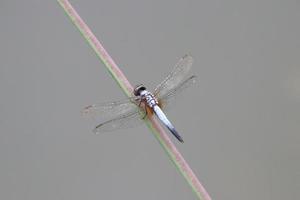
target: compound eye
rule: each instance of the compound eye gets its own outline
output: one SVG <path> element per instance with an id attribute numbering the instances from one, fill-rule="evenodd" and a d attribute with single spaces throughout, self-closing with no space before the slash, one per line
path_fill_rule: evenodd
<path id="1" fill-rule="evenodd" d="M 146 89 L 143 85 L 141 85 L 137 86 L 134 90 L 134 94 L 135 96 L 139 96 L 142 91 Z"/>
<path id="2" fill-rule="evenodd" d="M 139 90 L 140 92 L 146 90 L 146 89 L 143 85 Z"/>

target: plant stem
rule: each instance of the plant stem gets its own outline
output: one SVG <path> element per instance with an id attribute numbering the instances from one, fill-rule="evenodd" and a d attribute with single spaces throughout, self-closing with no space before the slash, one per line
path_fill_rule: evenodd
<path id="1" fill-rule="evenodd" d="M 107 52 L 102 45 L 76 11 L 69 2 L 68 0 L 57 0 L 65 12 L 79 30 L 84 37 L 100 59 L 105 65 L 108 71 L 128 97 L 132 96 L 133 87 L 119 68 Z M 145 120 L 148 126 L 163 148 L 171 160 L 179 171 L 184 177 L 191 187 L 196 194 L 199 199 L 204 200 L 211 200 L 209 195 L 183 157 L 172 142 L 168 135 L 164 130 L 157 120 L 153 116 L 149 119 Z"/>

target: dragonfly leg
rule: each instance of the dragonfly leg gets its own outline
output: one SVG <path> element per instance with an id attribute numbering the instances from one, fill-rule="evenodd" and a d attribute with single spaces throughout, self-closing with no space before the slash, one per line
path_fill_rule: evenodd
<path id="1" fill-rule="evenodd" d="M 147 111 L 146 104 L 145 102 L 144 104 L 145 116 L 144 114 L 143 119 L 145 119 L 147 115 Z"/>
<path id="2" fill-rule="evenodd" d="M 138 106 L 141 107 L 141 105 L 142 99 L 140 99 Z"/>
<path id="3" fill-rule="evenodd" d="M 143 108 L 145 112 L 144 117 L 143 115 L 142 119 L 145 119 L 146 115 L 147 117 L 147 112 L 146 103 L 144 103 L 144 107 Z M 142 99 L 139 99 L 139 101 L 138 105 L 141 109 L 142 107 L 141 108 Z"/>

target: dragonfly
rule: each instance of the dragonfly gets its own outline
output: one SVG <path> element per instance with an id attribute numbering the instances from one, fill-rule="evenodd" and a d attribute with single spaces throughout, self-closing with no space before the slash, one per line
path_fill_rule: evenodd
<path id="1" fill-rule="evenodd" d="M 174 126 L 169 120 L 163 111 L 172 100 L 180 93 L 191 85 L 196 81 L 196 75 L 188 76 L 190 70 L 193 63 L 193 58 L 189 55 L 184 55 L 177 63 L 171 72 L 155 89 L 153 93 L 149 92 L 143 84 L 138 85 L 134 88 L 132 96 L 124 100 L 99 104 L 90 105 L 84 108 L 83 113 L 85 115 L 90 115 L 94 116 L 99 115 L 103 118 L 103 122 L 96 126 L 93 132 L 98 133 L 113 131 L 117 129 L 126 128 L 141 124 L 146 117 L 152 117 L 154 114 L 166 128 L 182 143 L 184 142 L 182 136 L 177 131 Z"/>

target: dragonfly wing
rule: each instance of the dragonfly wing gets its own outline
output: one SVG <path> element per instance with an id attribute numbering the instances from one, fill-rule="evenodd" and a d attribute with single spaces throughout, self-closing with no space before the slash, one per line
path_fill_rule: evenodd
<path id="1" fill-rule="evenodd" d="M 142 124 L 143 120 L 142 119 L 144 115 L 145 114 L 141 111 L 137 111 L 135 112 L 130 112 L 124 115 L 119 116 L 118 118 L 112 119 L 100 124 L 94 128 L 96 129 L 92 130 L 97 134 L 104 132 L 107 132 L 119 129 L 122 129 L 134 127 L 138 125 Z"/>
<path id="2" fill-rule="evenodd" d="M 176 87 L 171 90 L 170 90 L 162 96 L 160 96 L 158 97 L 161 103 L 164 110 L 167 110 L 172 103 L 176 98 L 177 95 L 180 94 L 196 82 L 197 77 L 194 75 L 190 77 L 183 81 Z"/>
<path id="3" fill-rule="evenodd" d="M 168 91 L 172 90 L 178 86 L 183 80 L 187 75 L 191 67 L 193 62 L 193 58 L 189 55 L 185 55 L 185 56 L 181 58 L 175 66 L 172 72 L 167 76 L 163 82 L 158 85 L 154 92 L 154 95 L 157 96 L 164 96 Z"/>
<path id="4" fill-rule="evenodd" d="M 138 107 L 136 103 L 139 100 L 135 97 L 134 97 L 121 101 L 104 103 L 100 104 L 96 104 L 90 105 L 84 108 L 82 112 L 83 115 L 86 116 L 92 117 L 102 121 L 105 120 L 109 120 L 130 113 L 138 111 Z"/>

